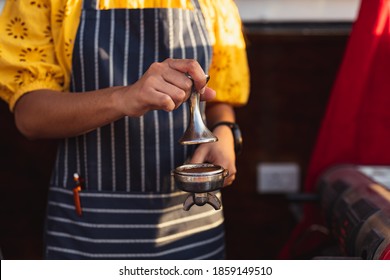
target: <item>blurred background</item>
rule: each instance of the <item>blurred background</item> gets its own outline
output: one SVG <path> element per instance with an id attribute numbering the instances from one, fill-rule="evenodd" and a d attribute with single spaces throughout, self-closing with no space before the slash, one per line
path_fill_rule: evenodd
<path id="1" fill-rule="evenodd" d="M 236 0 L 244 25 L 251 75 L 251 96 L 247 106 L 236 109 L 237 121 L 241 128 L 244 140 L 244 151 L 237 159 L 238 175 L 234 185 L 222 190 L 223 196 L 226 225 L 227 259 L 275 259 L 302 215 L 303 203 L 318 203 L 313 197 L 306 198 L 300 195 L 312 151 L 329 96 L 342 59 L 352 26 L 359 8 L 360 0 Z M 0 216 L 0 243 L 3 259 L 42 259 L 42 249 L 43 222 L 48 183 L 54 158 L 56 145 L 55 141 L 28 141 L 15 128 L 13 117 L 4 101 L 0 101 Z M 0 9 L 5 1 L 0 0 Z M 319 252 L 312 252 L 314 257 Z"/>

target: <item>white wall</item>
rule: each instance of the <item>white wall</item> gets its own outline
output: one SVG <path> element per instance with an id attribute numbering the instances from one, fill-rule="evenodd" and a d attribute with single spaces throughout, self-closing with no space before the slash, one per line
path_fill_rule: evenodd
<path id="1" fill-rule="evenodd" d="M 0 14 L 2 10 L 4 5 L 5 0 L 0 0 Z"/>
<path id="2" fill-rule="evenodd" d="M 327 22 L 353 22 L 357 15 L 360 5 L 360 0 L 235 0 L 240 12 L 242 18 L 244 22 Z"/>

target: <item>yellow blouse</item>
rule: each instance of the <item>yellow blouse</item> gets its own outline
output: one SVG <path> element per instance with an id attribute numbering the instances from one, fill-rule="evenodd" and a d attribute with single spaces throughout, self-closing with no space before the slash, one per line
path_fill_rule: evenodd
<path id="1" fill-rule="evenodd" d="M 73 45 L 78 27 L 82 4 L 82 0 L 37 0 L 33 1 L 7 0 L 0 18 L 0 81 L 0 97 L 8 103 L 11 111 L 19 98 L 24 94 L 30 91 L 40 89 L 48 89 L 65 91 L 69 89 Z M 205 17 L 213 48 L 213 58 L 209 74 L 212 78 L 208 85 L 217 91 L 216 101 L 229 103 L 235 106 L 246 104 L 249 94 L 249 72 L 247 60 L 245 43 L 242 32 L 242 26 L 238 11 L 233 0 L 199 0 Z M 193 9 L 190 0 L 99 0 L 98 4 L 100 9 L 119 8 L 174 8 Z"/>

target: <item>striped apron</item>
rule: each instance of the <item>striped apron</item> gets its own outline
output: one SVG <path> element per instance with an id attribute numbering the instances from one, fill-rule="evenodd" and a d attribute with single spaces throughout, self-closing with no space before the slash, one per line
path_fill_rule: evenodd
<path id="1" fill-rule="evenodd" d="M 187 127 L 188 113 L 187 103 L 173 112 L 152 111 L 139 118 L 124 118 L 78 137 L 65 139 L 60 143 L 50 186 L 45 231 L 45 256 L 49 259 L 222 259 L 224 255 L 223 211 L 215 211 L 211 206 L 193 207 L 187 212 L 181 209 L 187 194 L 176 189 L 170 174 L 172 169 L 183 164 L 191 154 L 192 147 L 181 146 L 178 141 Z M 137 81 L 154 61 L 162 61 L 167 58 L 195 58 L 207 73 L 211 57 L 211 49 L 203 16 L 198 1 L 192 1 L 195 10 L 171 8 L 98 10 L 94 1 L 85 0 L 73 53 L 72 92 L 84 92 L 113 86 L 128 85 Z M 78 173 L 83 180 L 83 189 L 78 193 L 82 214 L 78 215 L 75 210 L 73 173 Z"/>

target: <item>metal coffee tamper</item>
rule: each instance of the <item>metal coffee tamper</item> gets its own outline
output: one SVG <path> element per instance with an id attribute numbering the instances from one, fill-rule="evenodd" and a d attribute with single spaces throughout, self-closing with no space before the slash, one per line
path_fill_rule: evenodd
<path id="1" fill-rule="evenodd" d="M 189 107 L 190 113 L 189 115 L 190 117 L 188 126 L 185 132 L 179 141 L 183 145 L 200 144 L 202 143 L 215 142 L 219 139 L 208 129 L 203 120 L 202 115 L 200 109 L 200 94 L 195 88 L 194 83 L 193 83 L 190 96 L 188 100 Z M 206 75 L 206 85 L 211 77 Z M 191 76 L 187 75 L 187 77 L 193 81 Z"/>
<path id="2" fill-rule="evenodd" d="M 183 209 L 187 211 L 194 205 L 201 206 L 209 204 L 217 210 L 221 208 L 221 202 L 213 192 L 223 187 L 224 180 L 228 175 L 228 170 L 217 165 L 206 163 L 198 163 L 194 164 L 186 164 L 176 168 L 171 172 L 177 187 L 182 190 L 190 193 L 185 200 L 183 204 Z M 190 114 L 189 124 L 184 134 L 179 141 L 183 145 L 187 145 L 209 143 L 218 141 L 217 137 L 210 131 L 204 123 L 200 109 L 200 93 L 195 89 L 194 82 L 188 102 Z M 206 84 L 208 81 L 210 76 L 206 76 Z M 186 76 L 192 80 L 191 76 Z"/>

